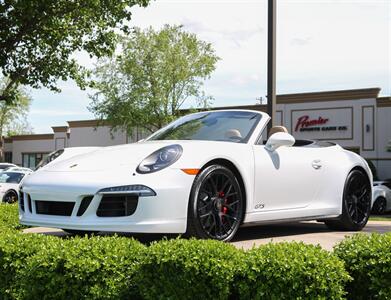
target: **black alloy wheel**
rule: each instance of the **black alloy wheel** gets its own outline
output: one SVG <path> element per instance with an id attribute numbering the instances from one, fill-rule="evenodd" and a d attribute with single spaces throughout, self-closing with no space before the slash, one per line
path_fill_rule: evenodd
<path id="1" fill-rule="evenodd" d="M 18 196 L 16 192 L 12 190 L 11 191 L 7 191 L 3 197 L 3 202 L 8 203 L 10 204 L 15 203 L 18 201 Z"/>
<path id="2" fill-rule="evenodd" d="M 372 210 L 372 213 L 380 215 L 385 213 L 386 209 L 387 203 L 386 199 L 383 197 L 378 197 L 374 203 Z"/>
<path id="3" fill-rule="evenodd" d="M 218 165 L 213 165 L 204 169 L 196 178 L 193 185 L 191 193 L 189 206 L 187 235 L 200 238 L 227 241 L 231 240 L 237 231 L 242 221 L 243 217 L 244 201 L 240 184 L 232 171 L 224 166 Z"/>
<path id="4" fill-rule="evenodd" d="M 338 220 L 330 220 L 325 222 L 327 226 L 333 229 L 343 230 L 358 231 L 365 227 L 369 217 L 371 209 L 371 187 L 370 182 L 366 174 L 359 170 L 353 170 L 348 176 L 345 184 L 342 208 L 342 214 Z"/>

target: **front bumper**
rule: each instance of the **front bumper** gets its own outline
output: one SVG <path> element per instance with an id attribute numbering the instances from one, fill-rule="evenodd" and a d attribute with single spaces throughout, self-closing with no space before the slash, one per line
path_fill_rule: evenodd
<path id="1" fill-rule="evenodd" d="M 87 231 L 101 231 L 147 233 L 182 233 L 186 232 L 188 200 L 194 177 L 185 174 L 179 170 L 166 170 L 160 174 L 137 175 L 131 180 L 106 180 L 91 180 L 91 176 L 96 178 L 96 174 L 85 174 L 79 175 L 77 180 L 65 172 L 46 174 L 36 174 L 23 184 L 23 196 L 20 201 L 24 201 L 20 207 L 20 222 L 25 225 L 49 227 Z M 137 206 L 134 212 L 129 216 L 101 217 L 96 215 L 105 193 L 99 193 L 100 190 L 116 186 L 131 185 L 137 185 L 141 183 L 156 192 L 156 196 L 146 196 L 132 192 L 123 193 L 138 198 Z M 44 201 L 67 202 L 75 203 L 69 216 L 40 213 L 36 206 Z M 82 202 L 87 197 L 93 197 L 82 215 L 78 216 Z"/>

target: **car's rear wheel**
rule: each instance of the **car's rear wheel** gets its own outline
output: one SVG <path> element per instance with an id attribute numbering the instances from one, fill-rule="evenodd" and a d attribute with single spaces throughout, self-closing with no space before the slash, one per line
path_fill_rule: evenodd
<path id="1" fill-rule="evenodd" d="M 385 198 L 383 197 L 378 197 L 374 203 L 372 210 L 372 213 L 377 214 L 384 214 L 386 210 L 387 202 Z"/>
<path id="2" fill-rule="evenodd" d="M 98 233 L 98 231 L 89 231 L 77 230 L 65 229 L 61 229 L 65 232 L 71 235 L 78 236 L 86 236 L 84 235 L 90 236 Z"/>
<path id="3" fill-rule="evenodd" d="M 368 220 L 371 208 L 371 186 L 368 177 L 360 170 L 353 170 L 348 176 L 345 184 L 342 207 L 342 215 L 336 220 L 328 220 L 324 222 L 329 228 L 339 230 L 359 231 L 365 226 Z"/>
<path id="4" fill-rule="evenodd" d="M 234 173 L 229 169 L 224 166 L 218 165 L 211 165 L 203 170 L 196 178 L 191 191 L 188 214 L 187 235 L 205 239 L 214 239 L 223 241 L 227 241 L 231 240 L 237 231 L 242 221 L 243 217 L 244 201 L 240 184 Z"/>
<path id="5" fill-rule="evenodd" d="M 8 203 L 10 204 L 15 203 L 18 201 L 18 196 L 16 192 L 12 190 L 7 192 L 6 192 L 4 196 L 3 197 L 3 202 Z"/>

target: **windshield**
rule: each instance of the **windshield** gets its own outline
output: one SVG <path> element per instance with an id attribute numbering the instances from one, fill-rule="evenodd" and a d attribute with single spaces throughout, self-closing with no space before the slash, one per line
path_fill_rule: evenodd
<path id="1" fill-rule="evenodd" d="M 25 174 L 21 173 L 11 172 L 2 172 L 4 173 L 0 173 L 0 183 L 20 183 Z"/>
<path id="2" fill-rule="evenodd" d="M 239 111 L 216 111 L 212 112 L 204 112 L 185 116 L 175 121 L 164 128 L 158 131 L 146 140 L 198 140 L 225 141 L 243 143 L 247 142 L 256 126 L 261 118 L 261 115 L 255 112 Z"/>

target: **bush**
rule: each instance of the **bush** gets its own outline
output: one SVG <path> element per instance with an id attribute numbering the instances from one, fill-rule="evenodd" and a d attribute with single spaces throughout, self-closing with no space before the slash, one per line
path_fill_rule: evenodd
<path id="1" fill-rule="evenodd" d="M 38 252 L 26 261 L 26 265 L 20 273 L 21 287 L 18 299 L 126 299 L 138 297 L 133 281 L 133 277 L 138 267 L 139 260 L 144 256 L 146 247 L 133 239 L 117 237 L 83 237 L 85 238 L 57 239 L 55 243 L 41 244 Z"/>
<path id="2" fill-rule="evenodd" d="M 350 278 L 345 270 L 342 262 L 330 252 L 323 250 L 318 246 L 308 245 L 293 242 L 295 243 L 284 243 L 270 244 L 253 249 L 247 252 L 244 258 L 243 264 L 240 264 L 236 280 L 236 290 L 240 299 L 341 299 L 345 296 L 344 285 Z"/>
<path id="3" fill-rule="evenodd" d="M 369 235 L 359 234 L 346 239 L 336 246 L 334 250 L 336 255 L 345 262 L 346 269 L 354 279 L 347 285 L 347 290 L 351 299 L 391 299 L 391 233 L 385 234 L 373 234 Z"/>
<path id="4" fill-rule="evenodd" d="M 141 294 L 144 299 L 227 299 L 230 295 L 236 268 L 239 262 L 243 252 L 231 245 L 220 242 L 209 240 L 189 240 L 178 239 L 174 240 L 166 240 L 154 243 L 149 247 L 147 256 L 145 256 L 140 269 L 136 276 L 136 281 Z"/>
<path id="5" fill-rule="evenodd" d="M 352 299 L 391 299 L 391 234 L 356 235 L 347 239 L 335 247 L 334 254 L 323 250 L 318 246 L 306 245 L 302 243 L 287 243 L 269 244 L 245 252 L 225 243 L 209 240 L 165 240 L 153 243 L 149 248 L 132 239 L 117 236 L 105 237 L 61 238 L 36 234 L 24 234 L 16 231 L 24 227 L 19 224 L 17 206 L 5 204 L 0 206 L 0 299 L 141 299 L 263 299 L 341 299 L 346 295 Z"/>
<path id="6" fill-rule="evenodd" d="M 8 230 L 19 230 L 25 228 L 27 227 L 25 226 L 20 224 L 19 221 L 19 216 L 18 205 L 16 204 L 7 204 L 4 203 L 0 204 L 0 232 Z"/>
<path id="7" fill-rule="evenodd" d="M 53 237 L 41 235 L 22 234 L 10 231 L 1 232 L 0 241 L 0 265 L 1 269 L 0 274 L 0 299 L 14 299 L 16 294 L 20 288 L 20 279 L 19 272 L 24 269 L 29 258 L 37 253 L 42 246 L 55 242 L 57 239 Z"/>

